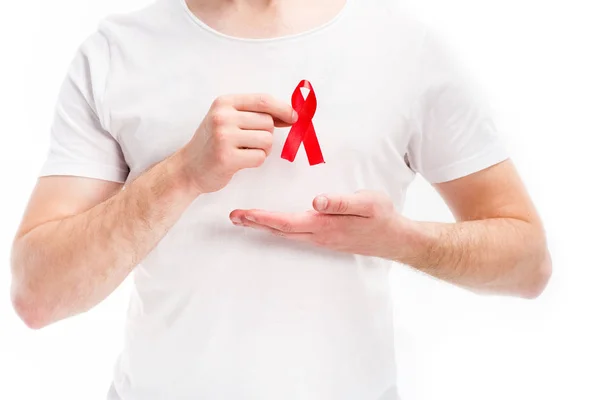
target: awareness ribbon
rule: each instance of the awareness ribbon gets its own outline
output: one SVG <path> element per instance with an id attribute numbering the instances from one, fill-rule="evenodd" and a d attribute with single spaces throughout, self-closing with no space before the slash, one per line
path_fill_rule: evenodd
<path id="1" fill-rule="evenodd" d="M 281 157 L 291 162 L 294 161 L 301 143 L 303 143 L 308 159 L 310 166 L 325 163 L 321 150 L 312 122 L 317 106 L 316 97 L 311 83 L 307 80 L 302 80 L 295 89 L 292 95 L 292 106 L 298 114 L 298 120 L 292 127 L 283 146 Z M 300 88 L 310 89 L 305 101 Z"/>

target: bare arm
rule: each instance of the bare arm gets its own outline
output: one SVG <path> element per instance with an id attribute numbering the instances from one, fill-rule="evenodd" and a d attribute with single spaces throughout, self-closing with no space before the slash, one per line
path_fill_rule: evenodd
<path id="1" fill-rule="evenodd" d="M 181 179 L 179 157 L 173 156 L 152 168 L 122 190 L 120 184 L 78 177 L 46 177 L 39 180 L 14 243 L 12 258 L 13 285 L 12 292 L 14 306 L 29 327 L 38 328 L 53 322 L 88 310 L 108 296 L 126 277 L 131 271 L 156 245 L 177 220 L 198 193 Z"/>
<path id="2" fill-rule="evenodd" d="M 308 242 L 337 251 L 384 258 L 410 265 L 433 276 L 473 290 L 490 293 L 515 295 L 530 298 L 539 295 L 548 281 L 551 271 L 550 257 L 547 252 L 542 224 L 512 164 L 507 161 L 457 180 L 436 186 L 452 209 L 458 221 L 454 223 L 436 223 L 411 221 L 396 212 L 392 200 L 382 192 L 360 191 L 350 195 L 325 194 L 316 197 L 313 202 L 314 211 L 299 213 L 270 212 L 265 210 L 235 210 L 229 215 L 234 224 L 264 230 L 289 239 Z"/>
<path id="3" fill-rule="evenodd" d="M 181 150 L 153 167 L 122 189 L 120 184 L 78 177 L 46 177 L 39 180 L 14 242 L 12 256 L 12 298 L 15 309 L 29 327 L 38 328 L 90 309 L 108 296 L 158 243 L 197 196 L 219 190 L 226 186 L 236 172 L 242 169 L 259 167 L 270 152 L 274 125 L 289 126 L 298 118 L 290 105 L 267 96 L 254 94 L 224 96 L 216 100 L 190 142 Z"/>
<path id="4" fill-rule="evenodd" d="M 437 189 L 451 209 L 457 221 L 457 223 L 409 222 L 410 241 L 414 246 L 404 247 L 395 259 L 413 266 L 436 277 L 476 291 L 516 295 L 528 298 L 536 297 L 542 292 L 551 274 L 551 259 L 546 247 L 545 235 L 541 221 L 512 163 L 507 161 L 490 168 L 456 180 L 436 185 Z"/>

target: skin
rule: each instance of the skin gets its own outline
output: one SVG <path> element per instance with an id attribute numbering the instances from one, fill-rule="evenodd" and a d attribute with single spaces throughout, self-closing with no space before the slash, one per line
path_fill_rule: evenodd
<path id="1" fill-rule="evenodd" d="M 120 184 L 78 177 L 45 177 L 38 180 L 13 245 L 12 254 L 12 299 L 15 310 L 30 328 L 40 328 L 56 321 L 87 311 L 109 295 L 164 236 L 194 199 L 201 195 L 220 190 L 227 185 L 235 173 L 242 169 L 259 167 L 270 153 L 274 126 L 289 126 L 297 120 L 297 115 L 290 105 L 265 94 L 247 94 L 220 97 L 214 101 L 211 108 L 188 144 L 167 159 L 155 165 L 124 188 Z"/>
<path id="2" fill-rule="evenodd" d="M 298 117 L 289 104 L 265 94 L 239 94 L 217 98 L 188 144 L 126 185 L 79 177 L 59 176 L 39 178 L 13 244 L 11 264 L 12 276 L 12 300 L 15 309 L 27 326 L 38 329 L 60 320 L 89 310 L 108 296 L 158 243 L 197 197 L 223 189 L 238 170 L 260 167 L 270 154 L 275 126 L 291 126 Z M 380 257 L 410 265 L 434 276 L 475 291 L 533 298 L 541 293 L 550 276 L 551 266 L 541 222 L 512 164 L 508 161 L 457 180 L 435 186 L 456 217 L 457 223 L 448 224 L 412 221 L 398 214 L 389 198 L 382 193 L 328 194 L 315 198 L 312 210 L 298 214 L 283 214 L 260 210 L 231 210 L 230 219 L 242 229 L 259 229 L 294 240 L 306 241 L 336 251 Z M 343 1 L 319 2 L 319 7 L 306 7 L 306 1 L 289 0 L 285 2 L 255 1 L 188 0 L 189 8 L 208 24 L 228 35 L 251 37 L 269 37 L 296 33 L 319 25 L 337 13 Z M 303 14 L 308 10 L 319 10 L 318 15 Z"/>
<path id="3" fill-rule="evenodd" d="M 325 194 L 315 197 L 310 211 L 295 214 L 270 212 L 265 210 L 234 210 L 230 215 L 231 222 L 238 226 L 258 229 L 293 240 L 308 242 L 318 246 L 349 253 L 379 257 L 410 265 L 433 276 L 474 291 L 483 293 L 512 295 L 534 299 L 544 290 L 551 273 L 551 263 L 541 222 L 511 162 L 507 161 L 455 181 L 434 185 L 452 210 L 458 223 L 437 223 L 412 221 L 397 213 L 390 198 L 383 193 L 368 191 L 360 191 L 352 195 Z"/>

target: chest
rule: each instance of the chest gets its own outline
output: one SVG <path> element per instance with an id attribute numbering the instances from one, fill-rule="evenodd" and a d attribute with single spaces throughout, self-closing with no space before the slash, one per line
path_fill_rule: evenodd
<path id="1" fill-rule="evenodd" d="M 135 178 L 153 164 L 162 160 L 182 147 L 191 139 L 216 97 L 233 93 L 265 93 L 290 102 L 292 93 L 299 81 L 305 78 L 311 82 L 317 99 L 317 108 L 312 121 L 325 161 L 322 165 L 310 166 L 302 145 L 293 164 L 279 157 L 290 128 L 275 130 L 272 154 L 261 168 L 241 171 L 221 195 L 246 201 L 249 206 L 259 203 L 287 204 L 292 208 L 296 201 L 304 204 L 316 193 L 328 191 L 346 191 L 375 186 L 381 190 L 408 170 L 403 160 L 410 137 L 410 81 L 393 72 L 393 62 L 386 63 L 379 57 L 344 51 L 331 58 L 324 54 L 278 56 L 267 51 L 257 58 L 242 54 L 216 57 L 209 66 L 203 57 L 186 57 L 186 63 L 169 60 L 160 66 L 122 75 L 119 80 L 119 96 L 113 95 L 110 113 L 111 128 L 117 137 L 131 171 L 130 180 Z"/>

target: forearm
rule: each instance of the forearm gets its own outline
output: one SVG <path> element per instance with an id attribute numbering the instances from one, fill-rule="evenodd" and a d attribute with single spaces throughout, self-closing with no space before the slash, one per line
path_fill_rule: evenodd
<path id="1" fill-rule="evenodd" d="M 39 225 L 16 240 L 13 249 L 13 296 L 16 306 L 29 310 L 31 325 L 42 326 L 89 309 L 107 297 L 125 278 L 132 270 L 159 242 L 197 195 L 182 179 L 179 170 L 179 159 L 177 154 L 153 167 L 110 199 L 80 214 Z"/>
<path id="2" fill-rule="evenodd" d="M 499 294 L 512 294 L 524 297 L 535 297 L 541 292 L 550 275 L 550 258 L 546 248 L 545 238 L 542 227 L 519 219 L 505 218 L 493 218 L 489 219 L 449 223 L 409 222 L 409 245 L 398 251 L 395 260 L 412 266 L 433 276 L 473 290 Z"/>

